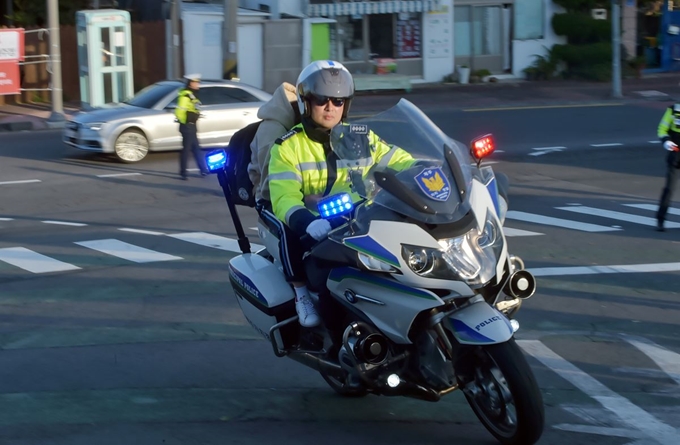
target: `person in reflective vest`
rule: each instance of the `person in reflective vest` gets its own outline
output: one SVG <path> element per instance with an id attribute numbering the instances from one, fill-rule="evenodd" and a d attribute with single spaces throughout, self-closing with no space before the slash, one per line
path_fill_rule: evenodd
<path id="1" fill-rule="evenodd" d="M 666 182 L 661 194 L 657 216 L 657 231 L 665 231 L 664 224 L 667 212 L 670 205 L 671 199 L 677 180 L 677 173 L 680 166 L 680 150 L 678 147 L 680 143 L 680 104 L 676 104 L 667 108 L 659 124 L 657 134 L 663 144 L 664 149 L 668 151 L 666 159 L 667 164 L 666 175 Z"/>
<path id="2" fill-rule="evenodd" d="M 343 192 L 350 192 L 348 177 L 350 173 L 349 163 L 344 161 L 332 150 L 330 142 L 330 130 L 346 119 L 354 93 L 354 84 L 352 76 L 342 64 L 334 61 L 315 61 L 303 70 L 297 81 L 296 92 L 301 122 L 276 141 L 271 151 L 268 177 L 273 215 L 282 223 L 287 239 L 281 241 L 282 260 L 288 278 L 295 290 L 297 312 L 302 326 L 312 327 L 321 321 L 306 288 L 299 238 L 306 234 L 318 241 L 327 236 L 331 229 L 331 224 L 316 213 L 316 201 L 321 197 Z M 382 160 L 386 166 L 398 169 L 408 166 L 415 160 L 402 149 L 388 145 L 370 130 L 368 136 L 371 152 L 366 158 L 358 160 L 362 174 L 366 174 L 371 166 Z"/>
<path id="3" fill-rule="evenodd" d="M 186 87 L 179 91 L 177 105 L 175 109 L 175 115 L 179 124 L 179 129 L 182 136 L 182 149 L 180 153 L 180 175 L 183 180 L 187 180 L 187 166 L 189 154 L 191 152 L 203 176 L 208 174 L 202 155 L 199 144 L 197 133 L 197 122 L 200 116 L 200 109 L 201 103 L 197 96 L 200 88 L 200 74 L 193 74 L 185 76 L 186 81 Z"/>

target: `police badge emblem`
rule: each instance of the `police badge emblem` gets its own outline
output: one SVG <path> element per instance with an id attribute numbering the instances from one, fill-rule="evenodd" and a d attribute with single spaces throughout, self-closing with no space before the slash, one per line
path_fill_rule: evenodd
<path id="1" fill-rule="evenodd" d="M 439 166 L 435 168 L 427 168 L 417 175 L 414 178 L 421 190 L 425 195 L 434 200 L 441 201 L 447 201 L 450 196 L 451 192 L 450 184 L 443 171 Z"/>

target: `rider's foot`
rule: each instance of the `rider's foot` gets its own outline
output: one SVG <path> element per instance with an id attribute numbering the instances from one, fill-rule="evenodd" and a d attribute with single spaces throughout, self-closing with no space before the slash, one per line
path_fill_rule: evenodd
<path id="1" fill-rule="evenodd" d="M 320 318 L 311 298 L 308 294 L 301 296 L 296 296 L 295 305 L 299 320 L 300 325 L 304 327 L 312 327 L 317 326 L 320 322 Z"/>

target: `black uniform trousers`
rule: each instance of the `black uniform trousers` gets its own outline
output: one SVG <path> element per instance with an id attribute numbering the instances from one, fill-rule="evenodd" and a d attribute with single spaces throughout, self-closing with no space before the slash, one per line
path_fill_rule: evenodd
<path id="1" fill-rule="evenodd" d="M 187 168 L 189 153 L 192 153 L 198 167 L 202 173 L 207 174 L 207 170 L 199 144 L 197 134 L 197 128 L 195 123 L 189 123 L 185 124 L 180 124 L 180 132 L 182 136 L 182 149 L 180 153 L 180 174 L 183 178 L 187 176 Z"/>
<path id="2" fill-rule="evenodd" d="M 661 226 L 664 223 L 667 212 L 670 205 L 673 192 L 677 183 L 678 171 L 680 167 L 680 152 L 669 152 L 667 158 L 666 182 L 661 195 L 657 216 L 657 220 Z"/>

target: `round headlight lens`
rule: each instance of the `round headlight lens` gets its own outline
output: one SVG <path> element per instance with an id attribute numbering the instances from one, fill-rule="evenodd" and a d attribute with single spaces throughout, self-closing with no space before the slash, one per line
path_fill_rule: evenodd
<path id="1" fill-rule="evenodd" d="M 428 273 L 433 270 L 434 264 L 434 259 L 432 254 L 423 249 L 418 250 L 410 251 L 408 258 L 408 262 L 409 266 L 415 273 L 420 274 L 424 274 Z"/>

